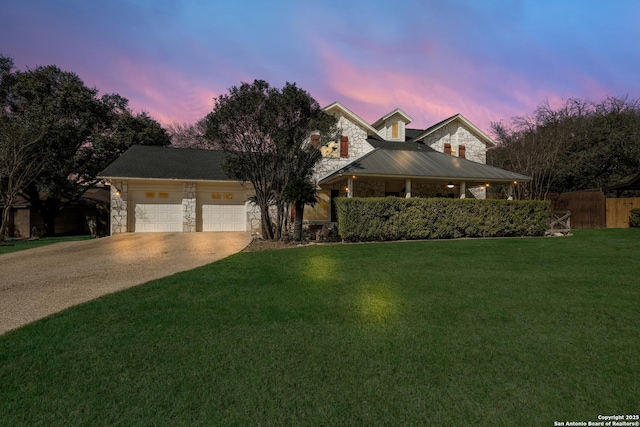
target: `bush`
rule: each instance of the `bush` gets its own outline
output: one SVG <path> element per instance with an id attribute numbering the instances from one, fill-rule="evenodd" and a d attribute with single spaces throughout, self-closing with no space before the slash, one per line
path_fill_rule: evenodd
<path id="1" fill-rule="evenodd" d="M 339 234 L 346 241 L 369 241 L 458 238 L 465 237 L 493 237 L 542 236 L 547 228 L 550 212 L 550 203 L 546 201 L 522 201 L 459 199 L 435 199 L 386 197 L 388 198 L 336 198 Z"/>
<path id="2" fill-rule="evenodd" d="M 639 208 L 635 208 L 630 211 L 629 226 L 632 227 L 640 227 L 640 210 Z"/>

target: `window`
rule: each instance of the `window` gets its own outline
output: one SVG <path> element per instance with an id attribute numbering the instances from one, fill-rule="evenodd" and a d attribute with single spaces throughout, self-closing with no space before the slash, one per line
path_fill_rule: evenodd
<path id="1" fill-rule="evenodd" d="M 312 221 L 329 221 L 329 209 L 330 191 L 319 191 L 316 197 L 317 202 L 313 206 L 307 205 L 304 206 L 304 219 Z"/>
<path id="2" fill-rule="evenodd" d="M 460 145 L 458 148 L 458 156 L 461 158 L 466 158 L 466 149 L 465 145 Z"/>
<path id="3" fill-rule="evenodd" d="M 325 157 L 338 157 L 338 145 L 339 144 L 334 141 L 329 141 L 328 143 L 320 148 L 322 156 Z"/>
<path id="4" fill-rule="evenodd" d="M 392 139 L 398 139 L 399 137 L 399 124 L 398 122 L 394 122 L 392 125 Z"/>

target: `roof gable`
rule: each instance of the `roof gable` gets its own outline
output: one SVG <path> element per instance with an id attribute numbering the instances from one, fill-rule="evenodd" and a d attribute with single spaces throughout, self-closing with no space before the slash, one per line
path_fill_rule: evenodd
<path id="1" fill-rule="evenodd" d="M 398 108 L 395 109 L 372 124 L 372 128 L 378 129 L 386 123 L 386 121 L 394 116 L 398 116 L 405 124 L 412 123 L 413 119 L 401 110 Z"/>
<path id="2" fill-rule="evenodd" d="M 414 140 L 422 140 L 443 127 L 455 121 L 459 121 L 473 133 L 488 147 L 492 147 L 496 145 L 495 141 L 485 133 L 483 132 L 467 119 L 465 117 L 458 113 L 428 128 L 421 133 L 417 135 L 415 135 Z"/>
<path id="3" fill-rule="evenodd" d="M 351 121 L 365 130 L 368 136 L 377 135 L 377 131 L 365 121 L 357 115 L 347 108 L 338 102 L 334 102 L 328 106 L 323 108 L 323 112 L 324 111 L 335 116 L 343 115 Z"/>

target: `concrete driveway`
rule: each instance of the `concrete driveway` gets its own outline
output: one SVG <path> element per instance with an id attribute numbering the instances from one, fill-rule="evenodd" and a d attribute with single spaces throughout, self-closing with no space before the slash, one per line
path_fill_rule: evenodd
<path id="1" fill-rule="evenodd" d="M 155 279 L 211 263 L 242 250 L 251 242 L 251 233 L 235 232 L 217 232 L 213 233 L 127 233 L 105 238 L 74 242 L 59 243 L 37 248 L 0 255 L 0 334 L 75 305 Z"/>

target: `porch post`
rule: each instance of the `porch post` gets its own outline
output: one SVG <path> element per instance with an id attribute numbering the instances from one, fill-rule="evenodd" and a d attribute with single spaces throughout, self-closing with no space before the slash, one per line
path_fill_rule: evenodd
<path id="1" fill-rule="evenodd" d="M 507 192 L 508 196 L 508 200 L 513 200 L 513 193 L 514 187 L 512 183 L 510 184 L 509 184 Z"/>
<path id="2" fill-rule="evenodd" d="M 352 198 L 353 196 L 353 180 L 350 176 L 348 179 L 347 196 L 348 198 Z"/>
<path id="3" fill-rule="evenodd" d="M 465 181 L 461 181 L 460 184 L 460 198 L 462 199 L 466 197 L 466 183 Z"/>
<path id="4" fill-rule="evenodd" d="M 405 183 L 406 198 L 411 198 L 411 179 L 407 179 L 406 178 Z"/>

